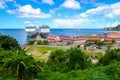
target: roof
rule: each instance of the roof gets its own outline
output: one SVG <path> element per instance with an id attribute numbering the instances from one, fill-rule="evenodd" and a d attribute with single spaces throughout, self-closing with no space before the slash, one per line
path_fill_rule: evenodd
<path id="1" fill-rule="evenodd" d="M 60 36 L 60 39 L 63 40 L 67 40 L 74 41 L 75 39 L 69 36 Z"/>
<path id="2" fill-rule="evenodd" d="M 51 35 L 47 37 L 47 40 L 56 40 L 57 37 L 59 37 L 55 35 Z"/>
<path id="3" fill-rule="evenodd" d="M 108 36 L 115 36 L 115 37 L 119 36 L 120 38 L 120 33 L 116 32 L 110 32 L 112 33 L 108 33 Z"/>

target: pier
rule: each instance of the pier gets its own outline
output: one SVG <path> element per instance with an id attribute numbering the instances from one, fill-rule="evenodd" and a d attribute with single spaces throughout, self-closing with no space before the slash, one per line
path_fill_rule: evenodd
<path id="1" fill-rule="evenodd" d="M 41 38 L 40 34 L 38 32 L 36 35 L 36 40 L 40 40 Z"/>

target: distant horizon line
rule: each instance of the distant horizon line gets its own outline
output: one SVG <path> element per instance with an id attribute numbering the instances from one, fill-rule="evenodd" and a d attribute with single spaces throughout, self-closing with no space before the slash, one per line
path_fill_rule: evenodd
<path id="1" fill-rule="evenodd" d="M 106 29 L 104 28 L 49 28 L 52 29 Z M 1 29 L 26 29 L 24 28 L 0 28 Z M 37 29 L 39 29 L 38 27 Z"/>

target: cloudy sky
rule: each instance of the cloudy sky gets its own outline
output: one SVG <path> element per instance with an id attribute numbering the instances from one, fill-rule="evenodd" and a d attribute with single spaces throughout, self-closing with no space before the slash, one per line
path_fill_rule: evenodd
<path id="1" fill-rule="evenodd" d="M 120 1 L 118 0 L 0 0 L 0 29 L 5 28 L 24 28 L 29 25 L 36 25 L 37 27 L 43 24 L 46 24 L 50 26 L 50 28 L 80 28 L 84 29 L 89 28 L 89 29 L 98 28 L 110 27 L 118 25 L 120 22 Z"/>

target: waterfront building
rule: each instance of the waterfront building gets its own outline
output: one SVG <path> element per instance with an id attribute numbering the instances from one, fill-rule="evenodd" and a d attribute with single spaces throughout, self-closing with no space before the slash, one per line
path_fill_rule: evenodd
<path id="1" fill-rule="evenodd" d="M 56 42 L 60 41 L 60 37 L 55 35 L 51 35 L 46 38 L 46 39 L 51 42 Z"/>
<path id="2" fill-rule="evenodd" d="M 120 38 L 120 33 L 118 32 L 111 32 L 107 34 L 107 37 L 112 38 Z"/>

